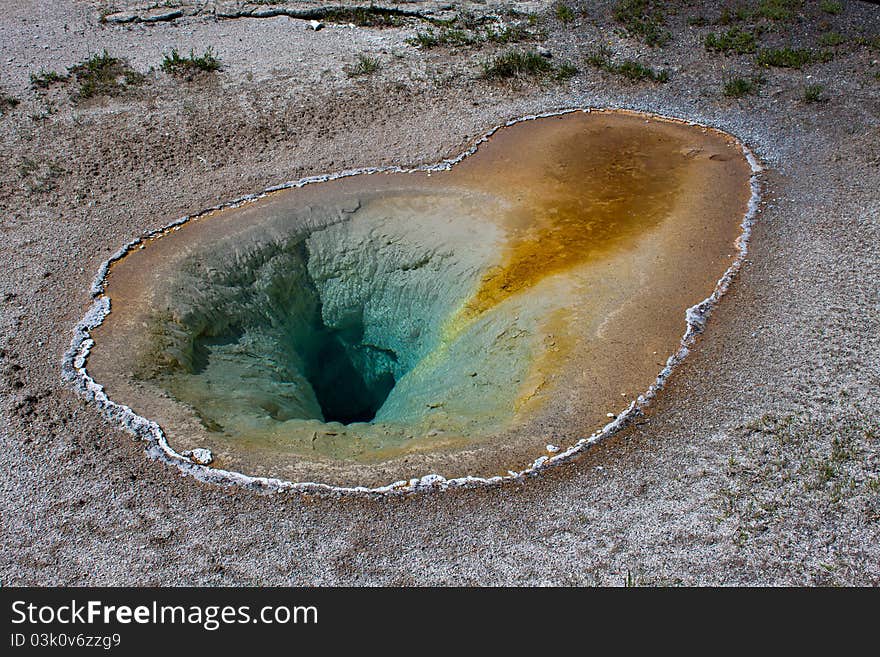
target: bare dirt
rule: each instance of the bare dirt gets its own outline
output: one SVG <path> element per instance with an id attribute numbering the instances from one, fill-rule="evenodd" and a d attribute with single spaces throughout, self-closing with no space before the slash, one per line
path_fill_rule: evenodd
<path id="1" fill-rule="evenodd" d="M 257 5 L 212 2 L 134 11 L 139 20 L 117 23 L 128 10 L 93 1 L 9 2 L 0 11 L 0 92 L 5 100 L 0 119 L 0 263 L 2 510 L 2 584 L 58 584 L 880 584 L 880 402 L 880 6 L 848 0 L 833 14 L 805 1 L 780 20 L 721 14 L 722 8 L 666 2 L 669 43 L 654 48 L 625 33 L 612 16 L 613 2 L 569 3 L 575 18 L 563 22 L 550 2 L 512 3 L 529 29 L 547 37 L 420 49 L 405 40 L 427 27 L 421 18 L 400 18 L 394 27 L 354 26 L 329 20 L 315 32 L 304 19 L 287 16 L 243 17 Z M 144 456 L 142 447 L 61 383 L 60 359 L 89 300 L 88 288 L 100 263 L 133 237 L 194 211 L 301 176 L 363 166 L 412 165 L 454 155 L 491 126 L 522 115 L 575 106 L 628 107 L 707 123 L 737 136 L 750 146 L 769 169 L 762 177 L 763 199 L 745 265 L 696 346 L 642 420 L 571 464 L 519 485 L 381 500 L 337 500 L 257 493 L 202 484 Z M 801 68 L 760 67 L 755 56 L 707 52 L 704 37 L 735 27 L 765 26 L 758 48 L 810 48 L 812 61 Z M 81 79 L 34 87 L 29 76 L 51 70 L 61 73 L 104 48 L 146 77 L 88 95 Z M 510 48 L 548 48 L 553 63 L 572 62 L 580 71 L 565 81 L 548 74 L 496 82 L 479 77 L 484 60 Z M 619 62 L 629 58 L 669 72 L 668 83 L 636 82 L 591 66 L 586 59 L 603 43 Z M 164 52 L 201 53 L 210 45 L 221 59 L 222 70 L 177 78 L 160 70 Z M 737 99 L 722 94 L 725 78 L 763 76 L 756 94 Z M 505 5 L 464 4 L 457 9 L 513 24 Z M 357 76 L 358 53 L 377 58 L 378 71 Z M 437 3 L 394 4 L 415 12 L 440 11 Z M 312 11 L 321 4 L 279 3 Z"/>

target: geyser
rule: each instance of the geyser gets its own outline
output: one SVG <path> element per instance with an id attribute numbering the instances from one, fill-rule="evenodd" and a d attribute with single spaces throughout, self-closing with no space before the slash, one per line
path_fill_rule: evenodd
<path id="1" fill-rule="evenodd" d="M 607 412 L 618 410 L 649 387 L 682 337 L 684 310 L 707 296 L 738 254 L 734 246 L 750 196 L 750 168 L 735 140 L 716 131 L 627 113 L 592 112 L 522 122 L 498 132 L 473 155 L 446 171 L 359 175 L 273 192 L 258 200 L 201 216 L 145 242 L 112 266 L 106 283 L 113 310 L 96 330 L 88 370 L 112 398 L 161 424 L 175 450 L 210 447 L 220 468 L 290 480 L 373 486 L 429 473 L 488 476 L 525 467 L 549 444 L 566 446 L 602 425 Z"/>

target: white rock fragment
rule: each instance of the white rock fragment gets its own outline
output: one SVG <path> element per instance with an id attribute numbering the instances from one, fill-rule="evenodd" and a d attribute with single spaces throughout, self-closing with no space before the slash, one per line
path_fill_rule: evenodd
<path id="1" fill-rule="evenodd" d="M 313 19 L 308 22 L 307 27 L 313 31 L 317 31 L 323 28 L 325 25 L 321 22 Z"/>
<path id="2" fill-rule="evenodd" d="M 436 486 L 442 486 L 447 481 L 445 477 L 437 474 L 430 474 L 422 477 L 421 479 L 412 481 L 417 481 L 416 487 L 425 488 Z"/>
<path id="3" fill-rule="evenodd" d="M 546 447 L 546 451 L 550 452 L 551 453 L 556 453 L 560 451 L 559 447 L 552 444 L 547 444 Z"/>
<path id="4" fill-rule="evenodd" d="M 213 460 L 212 452 L 208 449 L 202 448 L 198 448 L 184 453 L 183 455 L 189 458 L 194 463 L 201 465 L 209 465 Z"/>

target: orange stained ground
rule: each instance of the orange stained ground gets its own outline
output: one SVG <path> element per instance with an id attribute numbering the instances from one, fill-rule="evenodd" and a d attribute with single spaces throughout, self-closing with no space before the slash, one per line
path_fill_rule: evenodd
<path id="1" fill-rule="evenodd" d="M 558 123 L 558 129 L 545 131 L 539 143 L 524 123 L 509 129 L 513 132 L 498 151 L 486 153 L 496 162 L 481 161 L 481 176 L 471 178 L 467 160 L 450 177 L 466 180 L 465 184 L 503 193 L 514 200 L 507 220 L 509 236 L 502 263 L 485 274 L 480 286 L 456 320 L 467 322 L 519 292 L 528 289 L 549 275 L 560 273 L 630 244 L 635 236 L 668 218 L 689 163 L 680 140 L 666 133 L 648 132 L 631 122 L 619 124 L 614 115 L 598 122 L 586 115 L 570 115 Z M 572 122 L 578 123 L 582 138 L 572 139 Z"/>

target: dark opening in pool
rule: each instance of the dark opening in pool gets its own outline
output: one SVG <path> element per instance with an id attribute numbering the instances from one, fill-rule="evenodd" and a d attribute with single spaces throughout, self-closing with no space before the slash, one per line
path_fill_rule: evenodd
<path id="1" fill-rule="evenodd" d="M 323 327 L 317 334 L 318 344 L 306 373 L 326 422 L 339 422 L 343 424 L 372 421 L 396 383 L 393 374 L 387 371 L 362 371 L 355 363 L 352 355 L 364 356 L 377 348 L 362 344 L 363 328 L 357 326 L 341 331 Z M 356 358 L 362 365 L 376 362 L 376 358 Z M 395 354 L 382 349 L 392 360 L 396 361 Z"/>

